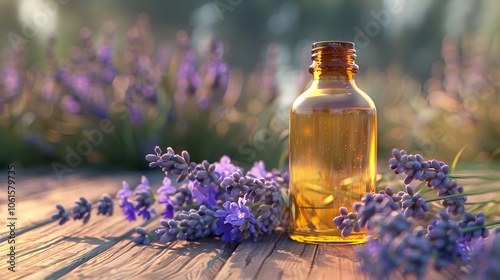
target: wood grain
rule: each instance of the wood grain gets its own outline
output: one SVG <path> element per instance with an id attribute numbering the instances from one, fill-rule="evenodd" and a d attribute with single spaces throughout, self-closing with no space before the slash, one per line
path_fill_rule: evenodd
<path id="1" fill-rule="evenodd" d="M 142 223 L 137 221 L 132 223 L 125 221 L 121 215 L 116 215 L 108 218 L 100 217 L 94 217 L 87 225 L 83 225 L 80 221 L 69 222 L 63 226 L 59 226 L 55 223 L 51 223 L 32 230 L 16 238 L 16 277 L 26 277 L 29 279 L 40 279 L 67 267 L 71 267 L 87 260 L 89 252 L 96 255 L 128 236 L 136 226 Z M 0 244 L 0 255 L 6 256 L 9 247 L 4 242 Z M 7 271 L 7 262 L 0 262 L 0 273 Z"/>
<path id="2" fill-rule="evenodd" d="M 311 270 L 317 248 L 317 246 L 315 245 L 299 243 L 291 240 L 287 235 L 282 235 L 279 239 L 274 249 L 263 264 L 257 275 L 257 279 L 307 279 L 308 276 Z"/>
<path id="3" fill-rule="evenodd" d="M 20 228 L 16 231 L 16 274 L 9 272 L 5 261 L 0 261 L 0 279 L 175 279 L 261 279 L 265 280 L 284 279 L 305 279 L 309 280 L 324 279 L 368 279 L 372 276 L 358 270 L 359 264 L 355 251 L 363 245 L 347 246 L 315 245 L 298 243 L 289 239 L 287 235 L 264 236 L 256 243 L 246 241 L 240 244 L 226 243 L 217 238 L 207 238 L 196 242 L 176 241 L 166 245 L 138 246 L 132 243 L 133 232 L 136 226 L 143 225 L 150 230 L 157 229 L 160 216 L 150 221 L 127 222 L 117 208 L 115 216 L 107 218 L 93 215 L 91 221 L 85 226 L 79 221 L 70 221 L 62 227 L 47 219 L 55 210 L 55 204 L 60 203 L 69 208 L 78 197 L 83 195 L 95 202 L 103 192 L 114 194 L 119 190 L 123 179 L 129 180 L 131 187 L 139 182 L 141 174 L 135 173 L 104 175 L 97 173 L 90 173 L 85 175 L 68 176 L 64 182 L 59 182 L 50 175 L 37 175 L 20 180 L 18 198 L 18 215 Z M 423 279 L 467 279 L 467 269 L 456 266 L 450 266 L 437 272 L 431 266 Z M 0 256 L 5 256 L 9 250 L 5 228 L 0 228 Z M 163 177 L 159 172 L 147 175 L 152 186 L 159 186 Z M 390 279 L 416 279 L 403 274 L 401 269 L 388 277 Z"/>
<path id="4" fill-rule="evenodd" d="M 16 193 L 16 233 L 20 235 L 27 231 L 37 227 L 45 225 L 51 222 L 50 216 L 58 212 L 55 207 L 58 203 L 62 205 L 69 210 L 80 196 L 85 196 L 90 202 L 97 202 L 100 197 L 105 193 L 114 196 L 122 186 L 122 180 L 130 182 L 132 187 L 140 182 L 140 174 L 136 173 L 128 174 L 102 175 L 96 175 L 95 172 L 88 171 L 82 174 L 65 177 L 63 182 L 56 180 L 54 176 L 42 176 L 38 179 L 32 179 L 22 180 L 17 184 Z M 151 184 L 159 185 L 161 174 L 158 175 L 154 174 L 147 174 Z M 5 241 L 8 236 L 8 229 L 5 227 L 0 227 L 0 242 Z"/>
<path id="5" fill-rule="evenodd" d="M 334 275 L 340 279 L 369 279 L 366 274 L 359 271 L 359 262 L 355 254 L 355 250 L 359 249 L 359 245 L 318 245 L 315 256 L 309 279 L 331 279 L 332 275 Z"/>
<path id="6" fill-rule="evenodd" d="M 151 246 L 138 246 L 134 244 L 129 240 L 122 240 L 108 250 L 81 265 L 66 275 L 62 279 L 86 278 L 91 279 L 97 278 L 102 279 L 123 279 L 127 278 L 142 279 L 212 279 L 235 249 L 236 244 L 226 244 L 218 239 L 212 238 L 207 238 L 196 242 L 182 241 L 176 241 L 163 245 L 155 244 Z M 158 220 L 144 228 L 148 230 L 155 230 L 158 226 Z"/>
<path id="7" fill-rule="evenodd" d="M 256 279 L 264 263 L 274 250 L 280 238 L 278 235 L 266 236 L 260 239 L 257 244 L 250 241 L 244 241 L 239 245 L 217 275 L 215 279 L 225 280 L 226 279 Z"/>
<path id="8" fill-rule="evenodd" d="M 115 215 L 111 217 L 96 216 L 94 209 L 92 218 L 87 225 L 83 225 L 81 221 L 70 221 L 61 226 L 49 219 L 50 215 L 56 212 L 55 204 L 59 203 L 69 208 L 79 196 L 83 195 L 92 200 L 96 201 L 104 191 L 114 194 L 121 188 L 121 181 L 125 178 L 137 177 L 137 182 L 141 179 L 138 173 L 111 176 L 93 176 L 89 177 L 70 176 L 63 182 L 52 181 L 48 189 L 38 190 L 33 187 L 42 180 L 27 180 L 23 185 L 25 189 L 33 188 L 31 192 L 18 192 L 16 210 L 17 222 L 15 245 L 16 251 L 16 277 L 30 277 L 34 279 L 41 279 L 49 275 L 56 276 L 59 271 L 66 271 L 101 253 L 119 241 L 129 237 L 135 227 L 141 224 L 141 222 L 130 223 L 126 221 L 118 209 L 115 209 Z M 11 247 L 7 242 L 7 234 L 2 227 L 2 235 L 0 243 L 0 254 L 5 256 Z M 0 262 L 0 279 L 5 279 L 3 274 L 7 272 L 7 262 Z"/>

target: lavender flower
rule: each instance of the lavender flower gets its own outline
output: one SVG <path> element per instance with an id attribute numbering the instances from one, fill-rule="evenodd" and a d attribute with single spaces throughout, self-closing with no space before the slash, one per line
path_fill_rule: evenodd
<path id="1" fill-rule="evenodd" d="M 271 203 L 273 204 L 267 203 L 261 203 L 258 208 L 256 213 L 258 222 L 266 228 L 268 234 L 270 234 L 277 228 L 283 226 L 282 209 L 281 205 L 277 202 Z"/>
<path id="2" fill-rule="evenodd" d="M 139 234 L 139 236 L 135 237 L 132 241 L 137 244 L 142 245 L 148 245 L 152 242 L 153 236 L 153 235 L 148 232 L 143 228 L 141 227 L 137 227 L 135 230 L 135 232 Z"/>
<path id="3" fill-rule="evenodd" d="M 216 40 L 211 40 L 209 47 L 209 55 L 211 60 L 208 64 L 204 78 L 205 82 L 214 93 L 219 98 L 223 96 L 226 91 L 228 83 L 229 77 L 229 67 L 222 60 L 224 49 L 222 43 Z"/>
<path id="4" fill-rule="evenodd" d="M 51 216 L 51 219 L 54 220 L 59 220 L 59 225 L 62 225 L 68 221 L 69 221 L 69 215 L 62 205 L 59 204 L 55 206 L 59 211 L 58 213 Z"/>
<path id="5" fill-rule="evenodd" d="M 232 164 L 231 161 L 230 157 L 226 155 L 222 156 L 219 162 L 215 162 L 215 171 L 219 173 L 221 178 L 224 178 L 231 175 L 231 174 L 236 171 L 241 169 L 240 168 Z"/>
<path id="6" fill-rule="evenodd" d="M 427 270 L 428 263 L 432 253 L 432 247 L 430 241 L 425 234 L 425 230 L 421 229 L 416 229 L 414 234 L 408 234 L 405 239 L 406 241 L 406 247 L 403 252 L 403 256 L 401 256 L 405 259 L 404 270 L 404 274 L 415 274 L 420 280 L 424 276 Z"/>
<path id="7" fill-rule="evenodd" d="M 424 276 L 427 269 L 428 262 L 431 255 L 431 246 L 429 241 L 423 232 L 418 230 L 413 234 L 406 232 L 395 237 L 386 238 L 370 239 L 362 250 L 356 251 L 361 261 L 361 269 L 378 279 L 391 279 L 390 275 L 400 267 L 404 267 L 404 274 L 415 274 L 420 279 Z"/>
<path id="8" fill-rule="evenodd" d="M 154 196 L 151 190 L 149 188 L 147 191 L 143 189 L 142 188 L 139 192 L 135 191 L 135 200 L 137 201 L 137 205 L 135 205 L 135 210 L 138 211 L 138 216 L 142 216 L 144 220 L 148 220 L 151 218 L 151 214 L 155 214 L 155 210 L 150 208 L 154 203 L 155 201 Z"/>
<path id="9" fill-rule="evenodd" d="M 209 207 L 215 206 L 218 204 L 216 199 L 219 193 L 219 191 L 216 185 L 212 184 L 210 184 L 206 186 L 202 186 L 202 184 L 198 181 L 190 181 L 188 185 L 189 191 L 190 189 L 192 196 L 196 199 L 196 203 L 205 205 Z"/>
<path id="10" fill-rule="evenodd" d="M 268 235 L 272 233 L 272 231 L 279 227 L 280 228 L 284 226 L 283 222 L 283 218 L 286 214 L 281 204 L 283 202 L 281 201 L 282 195 L 281 188 L 279 184 L 272 180 L 265 181 L 262 179 L 259 181 L 264 182 L 264 192 L 262 195 L 254 197 L 253 201 L 251 198 L 253 192 L 248 193 L 248 198 L 255 203 L 260 201 L 260 205 L 257 210 L 257 214 L 258 220 L 262 225 L 266 227 Z"/>
<path id="11" fill-rule="evenodd" d="M 128 183 L 124 181 L 122 181 L 122 189 L 120 189 L 116 196 L 117 198 L 126 199 L 132 196 L 132 191 Z"/>
<path id="12" fill-rule="evenodd" d="M 189 211 L 183 210 L 172 220 L 162 220 L 159 224 L 163 227 L 157 231 L 157 235 L 161 236 L 160 241 L 162 244 L 175 239 L 186 240 L 194 240 L 211 235 L 216 226 L 213 223 L 215 219 L 214 216 L 214 212 L 203 205 L 198 210 L 194 209 L 190 209 Z"/>
<path id="13" fill-rule="evenodd" d="M 449 214 L 443 211 L 442 210 L 439 214 L 440 220 L 434 220 L 428 227 L 428 232 L 427 236 L 431 242 L 433 249 L 436 255 L 435 268 L 439 270 L 456 260 L 458 248 L 457 241 L 460 237 L 460 233 L 458 225 L 455 221 L 451 219 Z"/>
<path id="14" fill-rule="evenodd" d="M 122 210 L 123 215 L 126 217 L 126 220 L 131 221 L 135 221 L 136 219 L 136 214 L 135 207 L 133 203 L 129 201 L 126 198 L 121 200 L 119 206 Z"/>
<path id="15" fill-rule="evenodd" d="M 404 236 L 399 236 L 401 237 L 386 239 L 369 239 L 362 250 L 358 250 L 357 254 L 361 262 L 360 269 L 368 273 L 376 279 L 385 279 L 389 278 L 388 276 L 404 263 L 404 259 L 402 257 L 406 244 Z"/>
<path id="16" fill-rule="evenodd" d="M 146 176 L 142 176 L 141 179 L 141 183 L 138 185 L 136 187 L 134 191 L 134 192 L 149 191 L 151 187 L 150 186 L 149 182 Z"/>
<path id="17" fill-rule="evenodd" d="M 404 267 L 404 274 L 414 274 L 419 278 L 423 277 L 427 268 L 428 261 L 431 255 L 431 244 L 424 231 L 417 229 L 413 234 L 410 231 L 411 222 L 401 213 L 392 212 L 389 216 L 376 219 L 377 230 L 378 235 L 377 239 L 370 239 L 364 249 L 357 252 L 361 260 L 361 269 L 380 279 L 390 278 L 391 273 L 400 267 Z M 342 215 L 348 210 L 344 209 Z"/>
<path id="18" fill-rule="evenodd" d="M 216 184 L 217 186 L 220 182 L 220 175 L 216 170 L 216 166 L 215 164 L 211 164 L 207 161 L 205 160 L 200 164 L 196 165 L 196 166 L 192 171 L 192 173 L 188 176 L 191 181 L 195 180 L 199 182 L 203 186 L 207 186 L 212 183 Z"/>
<path id="19" fill-rule="evenodd" d="M 449 177 L 450 167 L 443 162 L 435 160 L 424 161 L 421 155 L 409 155 L 403 150 L 393 149 L 392 153 L 393 157 L 389 161 L 390 168 L 394 170 L 396 174 L 403 173 L 407 175 L 404 182 L 407 184 L 414 180 L 425 181 L 428 187 L 431 187 L 438 191 L 438 196 L 446 196 L 461 193 L 463 192 L 463 188 L 458 186 L 456 182 Z M 465 210 L 464 204 L 467 198 L 463 196 L 461 197 L 443 199 L 442 204 L 448 212 L 457 215 L 463 213 Z M 419 210 L 419 215 L 423 213 Z M 419 203 L 423 205 L 423 201 Z"/>
<path id="20" fill-rule="evenodd" d="M 482 251 L 484 254 L 482 256 L 479 270 L 481 279 L 500 279 L 500 266 L 498 265 L 500 262 L 500 228 L 496 228 L 492 235 L 488 238 L 486 244 L 488 249 Z"/>
<path id="21" fill-rule="evenodd" d="M 167 177 L 165 177 L 163 181 L 163 185 L 156 191 L 160 194 L 160 199 L 159 197 L 158 202 L 161 204 L 165 204 L 165 212 L 161 213 L 162 216 L 166 218 L 173 218 L 174 214 L 174 210 L 175 211 L 178 209 L 179 205 L 177 201 L 177 199 L 171 197 L 177 192 L 177 189 L 172 186 L 171 185 L 171 180 Z"/>
<path id="22" fill-rule="evenodd" d="M 457 215 L 461 214 L 465 212 L 465 205 L 464 205 L 467 200 L 467 196 L 462 196 L 460 197 L 450 198 L 446 198 L 441 201 L 441 205 L 446 209 L 448 213 L 452 214 Z M 457 185 L 455 181 L 450 185 L 452 187 L 448 189 L 441 189 L 445 191 L 439 192 L 445 195 L 450 195 L 459 194 L 464 192 L 464 188 L 460 186 L 461 187 L 457 187 Z"/>
<path id="23" fill-rule="evenodd" d="M 72 95 L 78 98 L 82 99 L 90 97 L 89 96 L 88 92 L 89 93 L 91 82 L 91 78 L 89 73 L 85 72 L 78 72 L 71 77 L 71 84 L 70 84 L 72 91 Z"/>
<path id="24" fill-rule="evenodd" d="M 179 69 L 177 75 L 177 89 L 174 97 L 177 104 L 183 105 L 186 101 L 188 96 L 194 94 L 202 84 L 202 80 L 197 72 L 195 64 L 196 62 L 196 55 L 194 51 L 190 49 L 186 48 L 184 57 L 179 66 Z"/>
<path id="25" fill-rule="evenodd" d="M 88 200 L 83 197 L 80 197 L 79 201 L 74 202 L 77 204 L 73 207 L 72 211 L 72 215 L 74 220 L 78 220 L 83 219 L 84 224 L 88 222 L 90 218 L 91 208 L 92 210 L 92 205 Z"/>
<path id="26" fill-rule="evenodd" d="M 159 224 L 163 227 L 155 231 L 156 235 L 160 237 L 160 243 L 164 244 L 170 241 L 172 241 L 176 239 L 178 234 L 180 230 L 178 227 L 178 222 L 174 220 L 168 220 L 170 221 L 165 220 L 161 220 Z"/>
<path id="27" fill-rule="evenodd" d="M 343 207 L 340 207 L 339 212 L 340 212 L 340 216 L 335 217 L 332 221 L 335 226 L 340 230 L 341 230 L 341 236 L 343 237 L 347 237 L 352 231 L 357 232 L 361 231 L 361 227 L 358 221 L 358 213 L 348 212 L 347 208 Z"/>
<path id="28" fill-rule="evenodd" d="M 225 177 L 220 184 L 221 188 L 226 189 L 227 194 L 235 201 L 239 198 L 247 194 L 250 190 L 250 189 L 254 184 L 255 178 L 248 178 L 244 176 L 240 170 L 238 170 L 234 172 L 229 176 Z"/>
<path id="29" fill-rule="evenodd" d="M 63 102 L 62 105 L 64 110 L 70 114 L 71 114 L 75 115 L 80 113 L 81 109 L 81 107 L 80 103 L 77 99 L 72 96 L 66 96 L 63 98 Z"/>
<path id="30" fill-rule="evenodd" d="M 151 163 L 149 165 L 151 168 L 158 167 L 162 168 L 166 175 L 170 175 L 177 176 L 177 182 L 179 183 L 185 180 L 190 173 L 195 169 L 196 165 L 195 163 L 190 163 L 190 157 L 188 151 L 183 151 L 181 155 L 175 154 L 174 150 L 170 147 L 167 148 L 167 153 L 162 154 L 162 151 L 158 145 L 154 148 L 155 154 L 150 154 L 146 155 L 146 160 Z"/>
<path id="31" fill-rule="evenodd" d="M 98 215 L 102 214 L 106 216 L 106 215 L 111 216 L 113 213 L 113 202 L 112 198 L 108 195 L 103 195 L 101 199 L 100 198 L 97 211 L 97 215 Z"/>
<path id="32" fill-rule="evenodd" d="M 371 220 L 374 216 L 379 215 L 386 216 L 392 212 L 395 207 L 394 200 L 390 197 L 383 194 L 374 194 L 366 193 L 364 198 L 362 199 L 362 203 L 356 203 L 353 205 L 355 210 L 358 214 L 358 221 L 361 227 L 367 227 L 367 229 L 371 229 L 374 226 Z"/>
<path id="33" fill-rule="evenodd" d="M 420 194 L 414 194 L 413 188 L 407 184 L 406 189 L 407 193 L 403 195 L 402 200 L 402 208 L 404 212 L 405 217 L 425 218 L 425 212 L 430 211 L 430 208 Z"/>
<path id="34" fill-rule="evenodd" d="M 480 251 L 484 250 L 485 244 L 485 239 L 481 238 L 475 238 L 470 240 L 466 240 L 466 239 L 462 237 L 457 240 L 457 253 L 463 262 L 472 265 L 472 272 L 475 273 L 477 263 L 480 257 Z"/>
<path id="35" fill-rule="evenodd" d="M 265 164 L 262 160 L 254 163 L 253 167 L 247 172 L 246 176 L 254 177 L 255 178 L 259 179 L 261 178 L 270 179 L 274 176 L 273 175 L 272 173 L 267 171 L 266 168 Z"/>
<path id="36" fill-rule="evenodd" d="M 203 205 L 197 210 L 195 209 L 190 209 L 189 211 L 183 210 L 175 218 L 178 224 L 178 230 L 177 238 L 181 240 L 194 240 L 211 235 L 213 231 L 214 227 L 213 223 L 215 219 L 214 216 L 214 212 Z M 173 225 L 169 222 L 171 228 Z M 167 237 L 161 237 L 167 239 Z M 166 232 L 167 234 L 170 232 Z"/>
<path id="37" fill-rule="evenodd" d="M 135 207 L 135 205 L 131 202 L 127 200 L 133 195 L 132 189 L 131 191 L 129 184 L 123 180 L 122 185 L 122 189 L 117 193 L 116 197 L 121 199 L 119 205 L 119 206 L 122 210 L 123 215 L 125 216 L 128 221 L 134 221 L 136 220 Z"/>
<path id="38" fill-rule="evenodd" d="M 379 191 L 378 195 L 380 196 L 381 195 L 385 197 L 390 198 L 387 202 L 387 207 L 393 210 L 397 210 L 401 209 L 402 200 L 404 195 L 405 195 L 405 192 L 401 191 L 396 194 L 394 194 L 394 192 L 392 188 L 388 186 L 383 190 Z"/>
<path id="39" fill-rule="evenodd" d="M 109 44 L 103 44 L 99 46 L 97 50 L 97 59 L 104 65 L 110 63 L 112 59 L 112 46 Z"/>
<path id="40" fill-rule="evenodd" d="M 391 212 L 388 216 L 379 215 L 374 218 L 375 231 L 382 239 L 383 237 L 392 238 L 398 236 L 404 233 L 409 233 L 412 222 L 408 219 L 400 212 Z"/>
<path id="41" fill-rule="evenodd" d="M 217 210 L 214 215 L 218 219 L 217 226 L 216 235 L 222 235 L 222 240 L 226 242 L 232 241 L 239 242 L 252 236 L 252 242 L 256 242 L 258 235 L 263 232 L 267 232 L 267 230 L 264 226 L 260 225 L 246 205 L 246 199 L 239 197 L 238 203 L 226 201 L 223 205 L 224 209 Z M 226 225 L 232 225 L 230 227 Z"/>
<path id="42" fill-rule="evenodd" d="M 21 69 L 22 65 L 20 65 L 21 60 L 23 60 L 19 58 L 24 55 L 24 51 L 17 54 L 2 72 L 0 76 L 0 86 L 2 95 L 0 95 L 0 99 L 2 97 L 7 100 L 10 100 L 17 96 L 21 93 L 24 80 Z"/>
<path id="43" fill-rule="evenodd" d="M 420 154 L 414 155 L 408 154 L 403 150 L 393 149 L 392 153 L 393 157 L 389 160 L 390 168 L 394 170 L 396 174 L 403 173 L 407 175 L 404 182 L 408 184 L 415 179 L 421 181 L 426 181 L 429 187 L 433 187 L 434 189 L 438 190 L 451 184 L 451 180 L 448 176 L 449 170 L 449 166 L 441 162 L 435 160 L 425 161 Z"/>
<path id="44" fill-rule="evenodd" d="M 476 216 L 468 212 L 465 212 L 463 221 L 458 222 L 458 225 L 461 230 L 466 230 L 473 227 L 479 227 L 476 229 L 471 231 L 461 232 L 461 239 L 466 242 L 470 242 L 474 239 L 481 238 L 487 238 L 489 235 L 489 230 L 483 226 L 485 222 L 485 217 L 483 212 L 479 212 Z"/>

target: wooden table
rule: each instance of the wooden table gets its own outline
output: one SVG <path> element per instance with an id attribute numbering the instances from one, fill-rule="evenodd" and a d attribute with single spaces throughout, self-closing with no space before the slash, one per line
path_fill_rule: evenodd
<path id="1" fill-rule="evenodd" d="M 134 187 L 140 180 L 140 173 L 123 173 L 103 176 L 96 172 L 87 171 L 77 175 L 67 176 L 61 183 L 52 172 L 18 170 L 16 175 L 15 244 L 15 272 L 9 271 L 7 262 L 11 244 L 8 244 L 10 232 L 6 225 L 7 219 L 6 208 L 7 186 L 2 182 L 2 194 L 0 202 L 0 259 L 0 279 L 206 279 L 358 279 L 369 279 L 368 275 L 358 271 L 358 262 L 355 252 L 360 246 L 341 246 L 309 245 L 293 242 L 285 235 L 275 235 L 262 238 L 256 243 L 246 241 L 240 244 L 227 244 L 215 238 L 207 238 L 196 242 L 178 241 L 166 245 L 138 246 L 131 241 L 135 227 L 142 226 L 150 230 L 157 227 L 160 217 L 155 217 L 149 221 L 126 222 L 118 207 L 112 217 L 95 216 L 95 209 L 87 226 L 80 221 L 70 221 L 61 227 L 49 217 L 56 212 L 55 205 L 59 203 L 69 209 L 81 195 L 94 202 L 105 192 L 114 196 L 121 187 L 122 180 L 126 180 Z M 454 266 L 438 272 L 431 270 L 425 279 L 458 279 L 465 273 Z M 152 187 L 160 186 L 162 180 L 161 171 L 147 174 Z M 409 279 L 399 273 L 393 279 Z"/>

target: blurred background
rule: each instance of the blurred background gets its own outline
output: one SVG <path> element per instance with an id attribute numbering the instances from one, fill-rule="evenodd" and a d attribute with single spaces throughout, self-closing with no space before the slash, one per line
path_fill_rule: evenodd
<path id="1" fill-rule="evenodd" d="M 0 0 L 0 164 L 15 163 L 22 166 L 51 166 L 55 170 L 69 171 L 85 165 L 134 169 L 148 168 L 143 156 L 153 151 L 155 145 L 189 150 L 194 161 L 216 161 L 225 153 L 236 163 L 248 167 L 261 158 L 270 167 L 281 167 L 287 160 L 288 108 L 310 81 L 309 67 L 311 42 L 323 40 L 346 40 L 356 42 L 360 71 L 356 78 L 357 85 L 371 96 L 377 106 L 379 121 L 379 157 L 382 162 L 390 157 L 390 150 L 395 147 L 450 162 L 462 147 L 467 146 L 460 160 L 486 162 L 498 155 L 500 144 L 500 0 L 413 1 L 409 0 L 367 1 L 267 1 L 263 0 L 151 1 Z"/>

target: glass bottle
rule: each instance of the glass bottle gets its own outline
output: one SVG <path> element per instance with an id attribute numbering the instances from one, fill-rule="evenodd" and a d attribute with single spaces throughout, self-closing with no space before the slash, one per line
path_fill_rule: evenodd
<path id="1" fill-rule="evenodd" d="M 312 65 L 308 68 L 313 77 L 313 81 L 310 87 L 295 100 L 290 112 L 289 147 L 290 198 L 291 223 L 289 233 L 292 240 L 308 243 L 329 243 L 356 244 L 365 242 L 365 231 L 353 232 L 347 237 L 342 237 L 340 232 L 332 222 L 333 218 L 339 215 L 339 207 L 343 206 L 353 212 L 352 204 L 356 201 L 360 201 L 366 192 L 374 192 L 376 177 L 376 153 L 377 145 L 376 110 L 373 101 L 355 85 L 354 76 L 359 68 L 355 63 L 356 53 L 353 42 L 335 41 L 323 41 L 312 44 Z"/>

